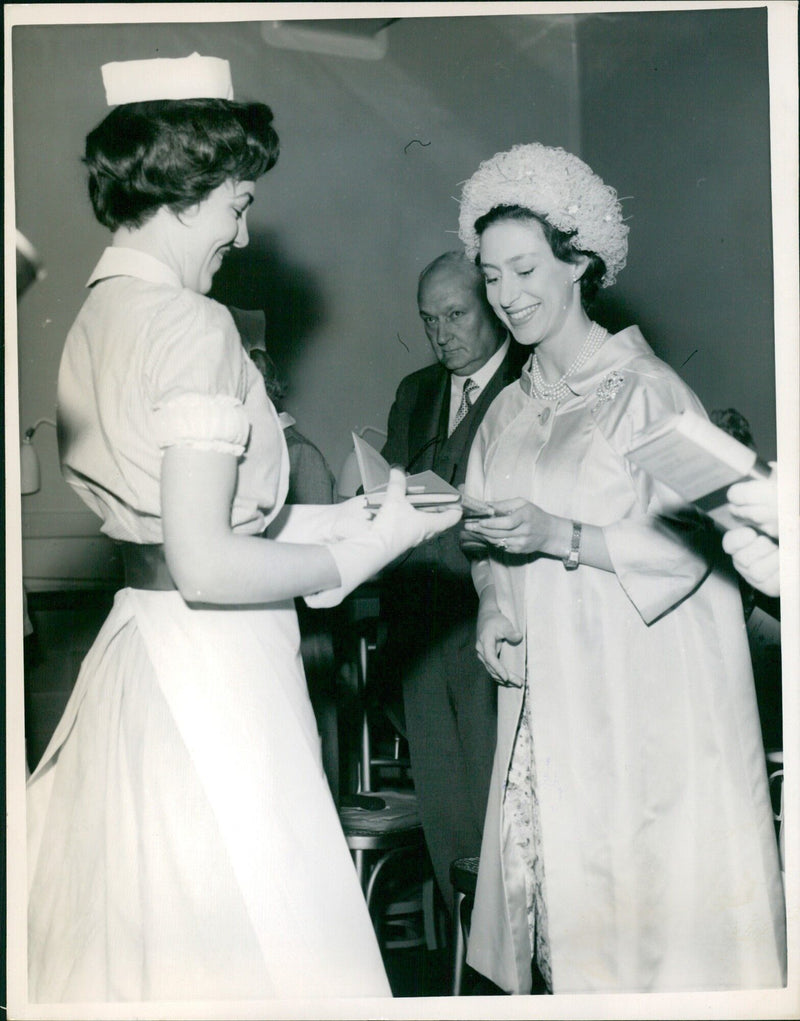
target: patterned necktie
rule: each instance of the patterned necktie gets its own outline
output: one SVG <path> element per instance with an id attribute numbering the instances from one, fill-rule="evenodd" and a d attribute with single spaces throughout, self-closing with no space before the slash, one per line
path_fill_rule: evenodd
<path id="1" fill-rule="evenodd" d="M 471 394 L 480 388 L 470 377 L 465 381 L 462 393 L 461 401 L 454 420 L 450 433 L 452 434 L 461 422 L 466 416 L 472 404 Z"/>

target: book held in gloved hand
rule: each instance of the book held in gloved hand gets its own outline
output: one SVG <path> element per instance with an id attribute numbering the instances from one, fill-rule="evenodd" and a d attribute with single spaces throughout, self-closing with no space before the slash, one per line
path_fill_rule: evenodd
<path id="1" fill-rule="evenodd" d="M 671 488 L 687 501 L 696 505 L 725 530 L 748 523 L 731 513 L 726 494 L 729 487 L 738 481 L 769 478 L 773 470 L 755 452 L 699 414 L 690 410 L 670 416 L 637 435 L 635 441 L 625 454 L 628 459 Z"/>
<path id="2" fill-rule="evenodd" d="M 390 473 L 390 465 L 376 449 L 355 433 L 352 433 L 357 462 L 368 507 L 379 507 L 384 501 Z M 408 475 L 406 483 L 406 494 L 409 501 L 415 506 L 428 509 L 434 509 L 438 506 L 461 502 L 462 494 L 430 469 L 419 473 Z"/>
<path id="3" fill-rule="evenodd" d="M 406 489 L 407 498 L 413 505 L 423 509 L 433 510 L 451 505 L 460 501 L 464 518 L 494 517 L 495 509 L 490 504 L 473 497 L 452 486 L 431 470 L 421 472 L 407 476 Z M 390 472 L 390 465 L 377 450 L 356 434 L 352 433 L 356 458 L 368 507 L 379 507 L 385 498 Z"/>

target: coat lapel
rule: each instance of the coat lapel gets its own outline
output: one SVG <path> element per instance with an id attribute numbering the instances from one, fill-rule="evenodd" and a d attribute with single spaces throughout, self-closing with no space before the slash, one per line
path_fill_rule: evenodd
<path id="1" fill-rule="evenodd" d="M 448 439 L 447 436 L 447 418 L 441 433 L 443 439 L 434 468 L 442 478 L 456 486 L 465 480 L 468 456 L 477 431 L 489 406 L 502 389 L 516 378 L 519 371 L 510 348 L 498 369 L 482 391 L 467 415 Z"/>
<path id="2" fill-rule="evenodd" d="M 438 367 L 439 371 L 432 374 L 422 382 L 418 392 L 412 417 L 409 423 L 409 461 L 408 470 L 414 473 L 420 472 L 433 467 L 439 440 L 446 439 L 447 433 L 447 420 L 449 409 L 449 376 L 446 371 Z"/>

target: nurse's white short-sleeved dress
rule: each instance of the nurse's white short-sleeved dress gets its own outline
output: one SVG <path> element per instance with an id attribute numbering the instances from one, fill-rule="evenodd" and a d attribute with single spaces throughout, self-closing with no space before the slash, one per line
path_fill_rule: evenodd
<path id="1" fill-rule="evenodd" d="M 281 997 L 389 996 L 390 992 L 375 936 L 323 771 L 316 723 L 306 689 L 293 601 L 256 608 L 190 608 L 177 593 L 123 588 L 86 659 L 64 715 L 28 785 L 29 871 L 29 998 L 34 1001 L 222 1000 Z M 64 476 L 101 520 L 107 536 L 136 543 L 161 543 L 160 466 L 164 447 L 177 443 L 232 453 L 240 459 L 231 526 L 242 534 L 260 535 L 284 503 L 289 463 L 278 417 L 223 305 L 181 287 L 170 269 L 144 253 L 116 247 L 107 249 L 90 280 L 91 291 L 68 336 L 60 369 L 57 401 Z"/>

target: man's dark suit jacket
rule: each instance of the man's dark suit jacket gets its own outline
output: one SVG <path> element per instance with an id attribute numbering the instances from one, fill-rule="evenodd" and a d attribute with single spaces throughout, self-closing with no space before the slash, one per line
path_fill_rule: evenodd
<path id="1" fill-rule="evenodd" d="M 498 370 L 482 391 L 466 417 L 449 438 L 450 373 L 438 363 L 414 372 L 401 381 L 389 417 L 388 438 L 382 452 L 386 460 L 413 473 L 431 469 L 455 487 L 465 481 L 469 452 L 476 433 L 489 406 L 504 387 L 517 380 L 530 351 L 512 341 L 506 356 Z M 415 607 L 429 616 L 435 607 L 439 615 L 452 620 L 452 614 L 474 613 L 477 604 L 464 582 L 471 584 L 469 562 L 460 548 L 458 539 L 459 529 L 455 528 L 411 552 L 396 569 L 387 571 L 388 596 L 391 601 L 417 594 L 405 611 L 413 614 Z"/>
<path id="2" fill-rule="evenodd" d="M 475 653 L 475 629 L 478 605 L 467 558 L 460 548 L 458 526 L 415 549 L 382 574 L 381 611 L 388 630 L 382 665 L 373 675 L 380 677 L 381 699 L 404 712 L 420 815 L 436 880 L 448 909 L 453 912 L 453 895 L 448 869 L 455 858 L 479 855 L 496 737 L 496 689 Z M 503 388 L 517 379 L 528 352 L 513 342 L 503 362 L 452 435 L 448 437 L 451 380 L 448 371 L 438 363 L 413 373 L 401 381 L 389 417 L 388 439 L 382 451 L 385 459 L 412 472 L 431 469 L 455 487 L 464 482 L 471 445 L 487 409 Z"/>
<path id="3" fill-rule="evenodd" d="M 460 548 L 458 526 L 419 547 L 384 572 L 380 606 L 388 631 L 382 668 L 376 671 L 381 683 L 383 700 L 403 709 L 420 814 L 436 879 L 448 908 L 453 911 L 453 894 L 448 869 L 454 858 L 479 855 L 496 735 L 496 689 L 475 653 L 475 631 L 478 601 L 471 578 L 469 561 Z M 516 380 L 528 351 L 513 343 L 505 358 L 464 419 L 448 438 L 450 374 L 439 364 L 416 371 L 401 381 L 389 418 L 389 434 L 382 453 L 387 460 L 413 472 L 431 469 L 456 487 L 465 480 L 470 448 L 479 426 L 492 401 L 506 385 Z"/>

